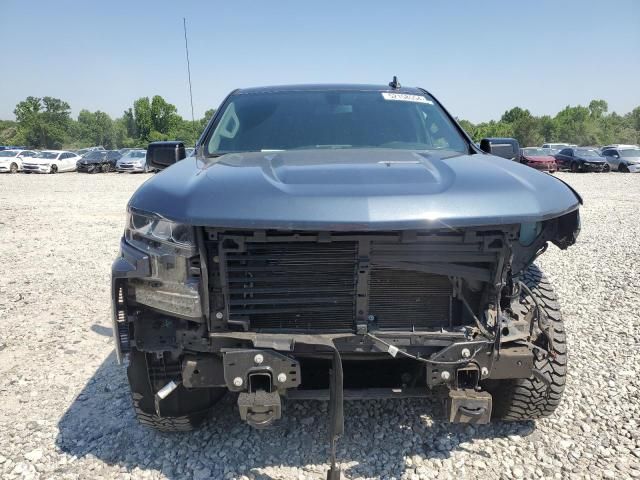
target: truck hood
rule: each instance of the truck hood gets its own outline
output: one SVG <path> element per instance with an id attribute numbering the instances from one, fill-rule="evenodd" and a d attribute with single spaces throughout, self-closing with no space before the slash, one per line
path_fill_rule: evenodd
<path id="1" fill-rule="evenodd" d="M 546 220 L 578 209 L 580 201 L 576 193 L 564 183 L 551 176 L 515 162 L 486 154 L 463 155 L 444 159 L 436 154 L 402 150 L 362 149 L 300 150 L 264 153 L 229 154 L 213 159 L 190 157 L 166 169 L 143 184 L 130 199 L 129 206 L 158 214 L 172 220 L 193 225 L 241 228 L 356 230 L 423 229 L 513 224 Z"/>

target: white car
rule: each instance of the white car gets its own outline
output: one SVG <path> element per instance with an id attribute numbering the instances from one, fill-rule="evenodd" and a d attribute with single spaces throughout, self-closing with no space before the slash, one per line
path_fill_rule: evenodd
<path id="1" fill-rule="evenodd" d="M 124 154 L 116 163 L 116 170 L 119 172 L 148 172 L 153 171 L 146 165 L 146 150 L 140 149 L 132 149 Z"/>
<path id="2" fill-rule="evenodd" d="M 0 172 L 16 173 L 22 170 L 23 160 L 28 160 L 33 157 L 36 156 L 37 152 L 29 150 L 11 149 L 13 150 L 6 150 L 0 151 Z"/>
<path id="3" fill-rule="evenodd" d="M 50 173 L 54 174 L 59 172 L 76 171 L 76 163 L 81 157 L 73 152 L 57 150 L 48 150 L 40 152 L 35 158 L 23 161 L 23 173 Z"/>

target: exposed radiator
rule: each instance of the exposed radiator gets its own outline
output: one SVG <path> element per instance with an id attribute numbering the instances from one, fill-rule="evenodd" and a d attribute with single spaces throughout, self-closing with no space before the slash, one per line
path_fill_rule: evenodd
<path id="1" fill-rule="evenodd" d="M 353 332 L 360 328 L 404 331 L 434 329 L 456 326 L 473 321 L 454 294 L 454 288 L 448 277 L 463 277 L 474 287 L 474 292 L 465 287 L 464 295 L 474 312 L 480 314 L 481 286 L 491 280 L 504 244 L 501 232 L 466 232 L 420 233 L 388 232 L 363 234 L 326 232 L 236 231 L 209 230 L 208 235 L 212 274 L 210 278 L 211 308 L 218 322 L 213 328 L 241 328 L 249 330 L 344 331 Z"/>
<path id="2" fill-rule="evenodd" d="M 285 329 L 308 330 L 326 329 L 337 330 L 352 330 L 354 325 L 356 267 L 356 242 L 337 242 L 324 244 L 308 243 L 292 243 L 246 244 L 246 251 L 238 253 L 227 252 L 227 266 L 230 321 L 248 320 L 252 329 Z"/>
<path id="3" fill-rule="evenodd" d="M 376 326 L 381 329 L 388 329 L 409 330 L 450 326 L 452 285 L 447 277 L 427 273 L 386 268 L 376 268 L 371 271 L 369 287 L 369 313 L 373 318 Z"/>

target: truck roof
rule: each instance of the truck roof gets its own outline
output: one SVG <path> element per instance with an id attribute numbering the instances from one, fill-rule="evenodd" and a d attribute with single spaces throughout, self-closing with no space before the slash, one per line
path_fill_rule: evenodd
<path id="1" fill-rule="evenodd" d="M 414 94 L 421 95 L 425 92 L 419 88 L 413 87 L 408 87 L 392 88 L 388 85 L 358 84 L 296 84 L 292 85 L 266 86 L 257 87 L 243 88 L 236 90 L 236 94 L 266 93 L 300 91 L 382 91 L 391 91 L 399 93 Z"/>

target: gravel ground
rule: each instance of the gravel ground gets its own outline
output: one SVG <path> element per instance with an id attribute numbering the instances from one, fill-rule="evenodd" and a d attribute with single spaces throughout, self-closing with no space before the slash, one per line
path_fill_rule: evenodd
<path id="1" fill-rule="evenodd" d="M 163 435 L 139 426 L 133 418 L 124 370 L 115 364 L 110 324 L 109 287 L 111 261 L 117 253 L 127 199 L 147 175 L 84 175 L 72 173 L 53 176 L 0 175 L 0 419 L 0 478 L 152 478 L 323 479 L 327 466 L 326 403 L 309 401 L 289 404 L 285 424 L 272 431 L 256 431 L 241 423 L 232 400 L 225 400 L 214 418 L 203 429 L 190 434 Z M 638 208 L 640 204 L 640 175 L 609 174 L 560 174 L 584 196 L 583 229 L 577 245 L 564 253 L 551 246 L 540 262 L 560 293 L 570 342 L 570 373 L 563 403 L 551 418 L 536 422 L 473 427 L 443 423 L 437 404 L 418 400 L 371 401 L 346 404 L 346 437 L 340 440 L 338 452 L 347 478 L 640 478 L 640 264 Z"/>

